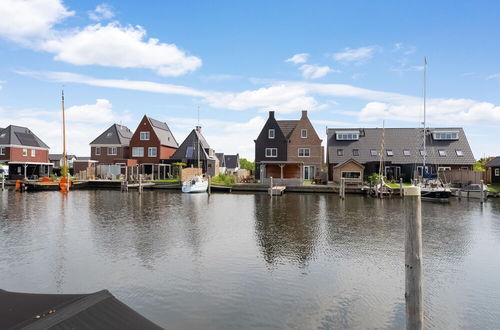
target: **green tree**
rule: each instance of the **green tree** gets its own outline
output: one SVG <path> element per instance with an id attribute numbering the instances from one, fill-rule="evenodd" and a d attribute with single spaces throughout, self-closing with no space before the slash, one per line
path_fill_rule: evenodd
<path id="1" fill-rule="evenodd" d="M 488 161 L 491 160 L 491 157 L 483 157 L 485 158 L 481 158 L 475 162 L 474 167 L 474 171 L 484 171 L 486 170 L 485 166 Z"/>
<path id="2" fill-rule="evenodd" d="M 255 167 L 255 163 L 250 161 L 245 158 L 240 158 L 240 165 L 242 169 L 245 169 L 250 171 L 254 171 Z"/>

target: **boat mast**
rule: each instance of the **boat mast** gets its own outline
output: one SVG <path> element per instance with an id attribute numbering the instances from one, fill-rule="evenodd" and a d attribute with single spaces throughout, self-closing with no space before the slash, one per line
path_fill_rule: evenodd
<path id="1" fill-rule="evenodd" d="M 64 97 L 64 90 L 62 90 L 62 97 L 61 101 L 62 107 L 62 122 L 63 142 L 63 167 L 65 172 L 69 172 L 68 166 L 68 162 L 66 150 L 66 136 L 65 117 Z M 62 173 L 64 177 L 66 173 Z"/>
<path id="2" fill-rule="evenodd" d="M 426 161 L 427 152 L 426 149 L 426 74 L 427 60 L 425 56 L 424 59 L 424 68 L 423 95 L 423 145 L 423 151 L 424 149 L 423 158 L 423 162 L 422 173 L 423 175 L 425 171 Z"/>
<path id="3" fill-rule="evenodd" d="M 200 125 L 199 118 L 199 105 L 198 108 L 198 121 L 196 129 L 197 143 L 197 167 L 200 168 L 200 146 L 199 133 L 200 135 L 199 129 Z"/>

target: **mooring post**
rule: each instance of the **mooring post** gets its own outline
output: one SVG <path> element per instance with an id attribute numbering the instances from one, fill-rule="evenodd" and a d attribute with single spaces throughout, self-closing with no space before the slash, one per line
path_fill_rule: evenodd
<path id="1" fill-rule="evenodd" d="M 1 190 L 3 191 L 5 188 L 5 176 L 6 175 L 2 174 L 2 179 Z"/>
<path id="2" fill-rule="evenodd" d="M 423 329 L 423 307 L 422 272 L 422 232 L 421 203 L 420 196 L 404 196 L 404 202 L 405 228 L 405 289 L 406 311 L 406 328 L 411 330 L 418 329 Z"/>
<path id="3" fill-rule="evenodd" d="M 142 174 L 139 174 L 139 185 L 138 189 L 139 193 L 142 193 Z"/>
<path id="4" fill-rule="evenodd" d="M 400 178 L 400 197 L 403 197 L 403 180 L 404 179 Z"/>
<path id="5" fill-rule="evenodd" d="M 270 195 L 272 198 L 273 194 L 273 178 L 271 175 L 270 180 Z"/>
<path id="6" fill-rule="evenodd" d="M 480 203 L 483 204 L 484 202 L 484 181 L 482 180 L 480 180 Z"/>
<path id="7" fill-rule="evenodd" d="M 212 176 L 208 175 L 208 195 L 212 194 L 211 193 L 211 177 Z"/>

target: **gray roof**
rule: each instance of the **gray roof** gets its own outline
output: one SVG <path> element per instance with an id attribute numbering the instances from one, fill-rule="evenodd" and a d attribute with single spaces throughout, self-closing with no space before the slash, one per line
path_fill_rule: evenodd
<path id="1" fill-rule="evenodd" d="M 128 146 L 131 138 L 133 134 L 131 130 L 127 127 L 122 125 L 117 124 L 113 124 L 94 140 L 89 145 L 107 145 L 105 144 L 113 145 L 117 145 Z"/>
<path id="2" fill-rule="evenodd" d="M 227 168 L 235 168 L 239 167 L 239 154 L 235 154 L 237 155 L 224 155 L 225 164 Z"/>
<path id="3" fill-rule="evenodd" d="M 91 157 L 85 156 L 86 157 L 80 156 L 78 156 L 77 159 L 79 161 L 87 161 L 91 160 Z"/>
<path id="4" fill-rule="evenodd" d="M 9 125 L 0 132 L 0 145 L 17 145 L 29 147 L 34 147 L 50 149 L 48 145 L 47 145 L 32 132 L 28 128 L 14 125 Z"/>
<path id="5" fill-rule="evenodd" d="M 496 157 L 495 157 L 490 160 L 485 166 L 488 167 L 500 167 L 500 156 Z"/>
<path id="6" fill-rule="evenodd" d="M 50 161 L 57 161 L 62 159 L 63 158 L 63 154 L 49 154 L 48 156 Z M 74 155 L 69 154 L 67 155 L 68 159 L 74 158 L 76 159 L 78 158 Z"/>
<path id="7" fill-rule="evenodd" d="M 220 167 L 225 167 L 224 153 L 215 153 L 215 156 L 218 158 Z"/>
<path id="8" fill-rule="evenodd" d="M 277 122 L 282 132 L 286 138 L 289 138 L 293 131 L 297 125 L 299 121 L 300 120 L 277 120 Z"/>
<path id="9" fill-rule="evenodd" d="M 383 128 L 329 128 L 327 131 L 327 145 L 328 159 L 330 163 L 335 164 L 342 163 L 351 158 L 362 164 L 379 161 L 378 154 L 381 148 Z M 426 138 L 426 145 L 427 153 L 426 162 L 430 164 L 455 165 L 472 165 L 475 161 L 474 156 L 467 140 L 464 130 L 461 128 L 427 128 L 428 132 Z M 386 128 L 384 135 L 384 153 L 383 157 L 384 161 L 396 164 L 410 164 L 421 163 L 423 159 L 420 153 L 423 148 L 423 130 L 418 128 Z M 458 131 L 458 140 L 434 140 L 431 133 L 435 131 Z M 359 140 L 336 140 L 336 132 L 341 132 L 344 131 L 360 131 Z M 337 149 L 343 149 L 343 156 L 338 156 Z M 439 156 L 439 150 L 444 150 L 446 156 Z M 371 150 L 376 150 L 377 156 L 371 156 Z M 358 149 L 359 156 L 354 155 L 353 149 Z M 387 151 L 392 150 L 394 156 L 388 156 Z M 410 154 L 409 156 L 404 155 L 404 150 L 409 150 Z M 461 151 L 464 156 L 458 156 L 457 151 Z"/>
<path id="10" fill-rule="evenodd" d="M 178 148 L 179 146 L 175 138 L 169 128 L 167 124 L 164 122 L 159 121 L 150 117 L 147 117 L 151 124 L 156 134 L 160 141 L 160 144 L 166 146 L 174 148 Z"/>
<path id="11" fill-rule="evenodd" d="M 202 134 L 195 129 L 194 128 L 181 144 L 176 151 L 170 158 L 176 160 L 191 159 L 196 160 L 198 156 L 198 147 L 197 143 L 199 143 L 200 159 L 209 159 L 208 150 L 210 147 L 205 139 Z"/>

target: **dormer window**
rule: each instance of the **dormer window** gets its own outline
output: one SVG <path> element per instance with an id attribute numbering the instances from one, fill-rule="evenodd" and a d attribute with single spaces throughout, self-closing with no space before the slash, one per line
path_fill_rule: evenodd
<path id="1" fill-rule="evenodd" d="M 456 155 L 459 157 L 463 157 L 464 155 L 463 151 L 461 150 L 456 150 Z"/>
<path id="2" fill-rule="evenodd" d="M 140 140 L 144 140 L 143 141 L 151 139 L 150 138 L 150 132 L 148 131 L 142 131 L 144 132 L 140 132 Z"/>
<path id="3" fill-rule="evenodd" d="M 403 151 L 403 155 L 406 156 L 411 156 L 411 154 L 410 150 L 406 149 L 404 150 Z"/>
<path id="4" fill-rule="evenodd" d="M 301 138 L 307 138 L 307 129 L 301 129 Z"/>
<path id="5" fill-rule="evenodd" d="M 437 131 L 433 132 L 433 139 L 436 140 L 458 140 L 458 131 Z"/>
<path id="6" fill-rule="evenodd" d="M 336 132 L 336 140 L 359 140 L 359 131 L 344 131 L 342 132 Z"/>
<path id="7" fill-rule="evenodd" d="M 442 157 L 446 157 L 447 155 L 447 154 L 446 150 L 438 150 L 439 156 Z"/>
<path id="8" fill-rule="evenodd" d="M 269 129 L 268 132 L 268 138 L 270 139 L 274 139 L 275 137 L 275 129 Z"/>
<path id="9" fill-rule="evenodd" d="M 377 156 L 377 150 L 373 149 L 370 150 L 370 155 L 373 156 Z"/>
<path id="10" fill-rule="evenodd" d="M 387 151 L 386 149 L 387 156 L 393 156 L 394 155 L 393 150 L 388 149 Z"/>

